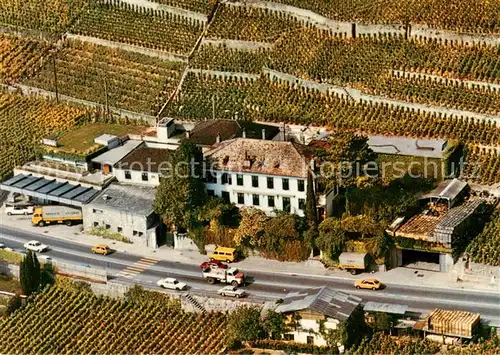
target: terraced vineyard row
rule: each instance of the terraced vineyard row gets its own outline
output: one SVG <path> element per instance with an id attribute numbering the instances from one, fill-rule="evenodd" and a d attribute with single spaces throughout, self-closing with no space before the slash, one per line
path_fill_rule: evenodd
<path id="1" fill-rule="evenodd" d="M 57 88 L 59 93 L 81 99 L 106 104 L 106 98 L 110 106 L 151 115 L 155 115 L 178 83 L 183 67 L 182 63 L 164 61 L 159 59 L 139 54 L 77 41 L 67 41 L 65 47 L 57 54 L 56 65 Z M 53 63 L 49 63 L 33 78 L 27 81 L 27 84 L 55 92 L 55 80 Z"/>
<path id="2" fill-rule="evenodd" d="M 494 220 L 488 223 L 482 233 L 475 238 L 469 245 L 466 251 L 474 262 L 479 263 L 483 263 L 495 266 L 500 266 L 500 213 L 497 212 L 494 216 Z"/>
<path id="3" fill-rule="evenodd" d="M 270 52 L 270 50 L 263 49 L 251 51 L 228 48 L 224 46 L 208 45 L 203 45 L 198 50 L 193 58 L 190 62 L 190 67 L 203 69 L 206 70 L 229 71 L 236 72 L 253 73 L 257 74 L 262 72 L 262 68 L 268 63 L 267 57 Z"/>
<path id="4" fill-rule="evenodd" d="M 474 183 L 489 185 L 500 183 L 500 153 L 495 150 L 476 147 L 470 147 L 465 164 L 462 176 L 466 179 Z"/>
<path id="5" fill-rule="evenodd" d="M 500 145 L 500 129 L 490 123 L 482 122 L 475 122 L 471 119 L 455 119 L 443 118 L 435 114 L 408 112 L 395 107 L 377 104 L 359 103 L 314 91 L 294 88 L 287 83 L 280 84 L 263 77 L 258 81 L 215 78 L 209 76 L 190 73 L 185 80 L 181 94 L 169 109 L 169 115 L 199 120 L 212 117 L 212 105 L 215 101 L 216 116 L 222 118 L 231 118 L 237 111 L 239 116 L 249 119 L 302 124 L 326 125 L 332 128 L 355 129 L 371 134 L 376 134 L 438 138 L 460 139 L 465 142 Z"/>
<path id="6" fill-rule="evenodd" d="M 220 312 L 206 315 L 186 313 L 174 308 L 165 309 L 162 305 L 153 302 L 139 306 L 125 301 L 96 296 L 92 294 L 70 290 L 59 286 L 54 286 L 40 293 L 35 301 L 10 317 L 0 320 L 0 353 L 10 354 L 25 353 L 92 354 L 140 353 L 145 354 L 161 353 L 168 354 L 216 354 L 222 349 L 225 336 L 226 316 Z"/>
<path id="7" fill-rule="evenodd" d="M 87 0 L 74 0 L 70 1 L 64 0 L 0 0 L 0 24 L 17 29 L 26 29 L 39 30 L 44 32 L 61 33 L 67 29 L 78 15 L 86 6 Z"/>
<path id="8" fill-rule="evenodd" d="M 204 25 L 189 18 L 185 18 L 162 11 L 155 11 L 141 7 L 132 10 L 129 5 L 120 2 L 116 4 L 102 3 L 93 3 L 88 11 L 84 12 L 72 30 L 76 34 L 101 38 L 112 41 L 141 46 L 153 49 L 161 50 L 183 55 L 188 54 L 192 49 L 196 41 L 202 32 Z"/>
<path id="9" fill-rule="evenodd" d="M 484 33 L 500 33 L 500 27 L 500 3 L 496 1 L 480 0 L 423 0 L 419 1 L 405 0 L 389 0 L 381 1 L 359 0 L 344 1 L 340 0 L 274 0 L 274 2 L 282 3 L 310 10 L 329 18 L 339 21 L 349 21 L 367 23 L 396 23 L 405 24 L 409 22 L 416 24 L 426 24 L 432 27 L 460 31 Z"/>
<path id="10" fill-rule="evenodd" d="M 17 165 L 21 165 L 34 157 L 34 149 L 39 143 L 41 138 L 55 132 L 65 131 L 72 128 L 81 119 L 88 113 L 85 110 L 64 104 L 57 105 L 52 102 L 36 98 L 32 98 L 9 94 L 4 94 L 0 93 L 0 181 L 11 173 L 13 168 Z"/>
<path id="11" fill-rule="evenodd" d="M 0 82 L 11 84 L 25 77 L 31 76 L 38 69 L 43 65 L 43 61 L 48 57 L 51 45 L 46 42 L 31 40 L 16 36 L 5 34 L 0 34 Z"/>
<path id="12" fill-rule="evenodd" d="M 170 6 L 188 10 L 201 13 L 208 14 L 210 10 L 215 3 L 215 0 L 151 0 L 157 3 L 164 4 Z"/>

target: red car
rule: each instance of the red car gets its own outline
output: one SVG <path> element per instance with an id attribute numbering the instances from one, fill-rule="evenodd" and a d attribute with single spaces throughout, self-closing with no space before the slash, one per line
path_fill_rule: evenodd
<path id="1" fill-rule="evenodd" d="M 200 266 L 201 269 L 204 270 L 210 268 L 217 268 L 228 269 L 228 265 L 225 264 L 220 261 L 216 260 L 212 260 L 214 261 L 209 261 L 203 262 Z"/>

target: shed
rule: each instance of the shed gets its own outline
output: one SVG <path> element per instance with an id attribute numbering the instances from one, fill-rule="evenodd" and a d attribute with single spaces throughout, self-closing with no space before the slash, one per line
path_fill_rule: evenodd
<path id="1" fill-rule="evenodd" d="M 380 312 L 403 316 L 407 311 L 409 307 L 410 306 L 397 304 L 391 304 L 374 302 L 368 301 L 365 305 L 363 309 L 366 312 Z"/>
<path id="2" fill-rule="evenodd" d="M 453 310 L 435 309 L 426 319 L 424 324 L 422 330 L 430 333 L 448 336 L 466 338 L 472 338 L 476 331 L 480 323 L 480 314 L 461 310 Z"/>
<path id="3" fill-rule="evenodd" d="M 459 196 L 468 186 L 467 182 L 456 179 L 446 180 L 441 182 L 435 189 L 428 193 L 422 196 L 421 199 L 440 200 L 445 200 L 448 202 L 448 206 L 451 207 L 455 204 Z"/>

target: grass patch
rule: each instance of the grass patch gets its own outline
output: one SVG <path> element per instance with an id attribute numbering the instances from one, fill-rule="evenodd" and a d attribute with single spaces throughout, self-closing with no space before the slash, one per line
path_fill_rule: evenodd
<path id="1" fill-rule="evenodd" d="M 19 281 L 5 275 L 0 275 L 0 291 L 2 291 L 21 294 L 22 293 L 22 289 L 20 284 Z"/>
<path id="2" fill-rule="evenodd" d="M 115 135 L 119 137 L 129 134 L 139 134 L 148 128 L 144 126 L 114 124 L 98 123 L 94 123 L 92 124 L 84 125 L 76 129 L 62 135 L 57 141 L 59 145 L 58 149 L 65 152 L 75 153 L 77 152 L 81 153 L 93 150 L 100 146 L 93 142 L 95 138 L 103 134 Z"/>
<path id="3" fill-rule="evenodd" d="M 120 242 L 131 243 L 131 241 L 127 238 L 121 234 L 114 232 L 112 232 L 104 228 L 100 227 L 94 227 L 88 232 L 89 234 L 102 237 L 106 239 L 110 239 L 120 241 Z"/>
<path id="4" fill-rule="evenodd" d="M 0 260 L 3 260 L 7 262 L 8 263 L 16 264 L 20 264 L 21 261 L 23 257 L 21 254 L 9 251 L 2 249 L 0 249 Z"/>

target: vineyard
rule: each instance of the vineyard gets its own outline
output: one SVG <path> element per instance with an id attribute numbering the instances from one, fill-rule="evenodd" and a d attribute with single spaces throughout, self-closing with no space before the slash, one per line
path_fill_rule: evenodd
<path id="1" fill-rule="evenodd" d="M 479 122 L 469 119 L 443 118 L 436 114 L 411 112 L 396 107 L 379 104 L 359 103 L 310 90 L 295 88 L 290 84 L 274 82 L 263 76 L 258 81 L 230 78 L 231 79 L 216 78 L 206 75 L 190 73 L 184 82 L 182 92 L 170 107 L 168 115 L 200 120 L 212 117 L 212 106 L 214 102 L 216 116 L 220 118 L 231 118 L 237 111 L 239 116 L 247 119 L 304 124 L 325 125 L 331 128 L 360 130 L 370 134 L 457 139 L 467 142 L 481 143 L 487 145 L 500 145 L 500 129 L 490 123 Z"/>
<path id="2" fill-rule="evenodd" d="M 71 25 L 74 20 L 85 7 L 87 2 L 86 0 L 74 0 L 70 1 L 64 0 L 0 0 L 0 25 L 17 29 L 31 29 L 51 33 L 61 33 Z"/>
<path id="3" fill-rule="evenodd" d="M 41 99 L 23 97 L 18 95 L 4 94 L 0 94 L 0 180 L 2 180 L 11 173 L 12 169 L 17 165 L 21 165 L 34 157 L 34 149 L 39 143 L 41 138 L 51 133 L 65 131 L 72 128 L 87 112 L 84 110 L 63 104 L 57 105 Z"/>
<path id="4" fill-rule="evenodd" d="M 494 220 L 487 224 L 485 228 L 480 235 L 479 235 L 468 245 L 466 252 L 470 255 L 472 262 L 488 264 L 495 266 L 500 266 L 500 214 L 498 211 L 494 216 Z"/>
<path id="5" fill-rule="evenodd" d="M 500 183 L 500 154 L 497 150 L 480 148 L 478 147 L 471 147 L 467 153 L 466 162 L 462 176 L 469 181 L 475 183 L 486 185 L 491 185 Z"/>
<path id="6" fill-rule="evenodd" d="M 358 0 L 351 1 L 333 0 L 328 1 L 320 0 L 273 0 L 277 2 L 309 10 L 338 21 L 355 21 L 363 23 L 394 23 L 405 24 L 409 22 L 413 24 L 426 24 L 431 27 L 460 31 L 483 33 L 500 33 L 500 19 L 498 15 L 500 11 L 500 3 L 496 1 L 480 0 L 443 0 L 439 1 L 431 0 L 414 1 L 410 0 L 392 0 L 380 1 Z"/>
<path id="7" fill-rule="evenodd" d="M 215 2 L 215 0 L 151 0 L 153 1 L 162 4 L 170 6 L 188 10 L 201 13 L 208 14 Z"/>
<path id="8" fill-rule="evenodd" d="M 9 354 L 44 353 L 73 354 L 112 354 L 123 353 L 152 354 L 156 353 L 173 354 L 216 354 L 222 349 L 225 332 L 226 316 L 220 312 L 207 315 L 186 313 L 175 307 L 167 307 L 161 302 L 154 302 L 135 304 L 127 301 L 95 296 L 88 292 L 81 292 L 61 286 L 52 286 L 36 296 L 36 300 L 10 317 L 0 320 L 0 353 Z"/>
<path id="9" fill-rule="evenodd" d="M 93 3 L 88 11 L 84 11 L 72 31 L 77 34 L 101 38 L 112 41 L 141 46 L 153 49 L 184 55 L 189 53 L 203 30 L 203 24 L 198 22 L 162 11 L 155 11 L 141 7 L 132 10 L 129 5 L 121 2 L 116 4 L 102 3 Z"/>
<path id="10" fill-rule="evenodd" d="M 38 68 L 42 66 L 44 60 L 48 55 L 51 47 L 48 43 L 39 41 L 24 39 L 25 38 L 4 34 L 0 34 L 0 82 L 4 83 L 11 84 L 25 77 L 31 76 Z"/>
<path id="11" fill-rule="evenodd" d="M 152 115 L 156 114 L 178 83 L 183 65 L 176 62 L 169 62 L 159 59 L 139 54 L 77 41 L 67 41 L 65 47 L 59 52 L 55 61 L 56 77 L 54 73 L 54 64 L 51 60 L 37 75 L 26 83 L 30 85 L 54 92 L 56 91 L 55 85 L 57 77 L 57 89 L 59 93 L 77 98 L 105 104 L 106 100 L 109 106 Z"/>

